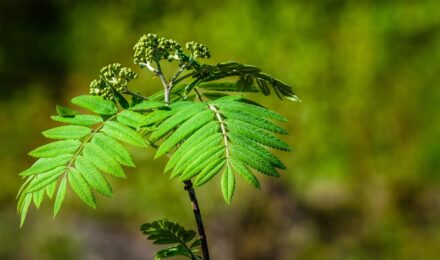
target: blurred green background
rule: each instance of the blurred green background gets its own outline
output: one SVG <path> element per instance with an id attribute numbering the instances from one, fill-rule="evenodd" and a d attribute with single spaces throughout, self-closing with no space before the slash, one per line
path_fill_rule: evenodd
<path id="1" fill-rule="evenodd" d="M 130 170 L 128 180 L 113 181 L 116 198 L 111 200 L 99 197 L 97 210 L 88 209 L 70 192 L 61 214 L 54 220 L 51 216 L 52 203 L 46 200 L 39 211 L 32 209 L 25 227 L 19 230 L 19 220 L 15 212 L 15 195 L 21 182 L 17 174 L 34 162 L 25 153 L 46 142 L 39 132 L 57 124 L 49 120 L 56 104 L 67 104 L 72 97 L 88 92 L 88 86 L 101 67 L 115 61 L 132 67 L 132 47 L 142 34 L 152 32 L 183 42 L 193 40 L 207 44 L 213 56 L 211 63 L 234 60 L 259 66 L 267 72 L 293 85 L 303 103 L 280 102 L 275 98 L 258 98 L 261 103 L 278 111 L 290 120 L 285 126 L 291 134 L 287 141 L 296 150 L 291 153 L 278 153 L 289 168 L 276 180 L 262 176 L 263 191 L 255 191 L 240 181 L 234 202 L 229 206 L 223 203 L 218 180 L 198 189 L 213 259 L 440 259 L 440 1 L 280 1 L 249 0 L 245 1 L 148 1 L 144 0 L 96 1 L 18 0 L 0 2 L 0 259 L 29 260 L 64 259 L 151 259 L 155 249 L 138 231 L 139 225 L 147 221 L 165 217 L 190 227 L 194 226 L 191 208 L 181 184 L 161 175 L 165 160 L 152 160 L 152 150 L 134 150 L 137 168 Z M 159 82 L 151 80 L 152 74 L 141 72 L 143 76 L 133 85 L 147 95 L 160 89 Z"/>

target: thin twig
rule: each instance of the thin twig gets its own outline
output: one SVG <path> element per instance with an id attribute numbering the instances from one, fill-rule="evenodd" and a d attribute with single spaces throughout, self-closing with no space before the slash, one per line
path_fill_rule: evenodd
<path id="1" fill-rule="evenodd" d="M 170 82 L 170 87 L 172 88 L 176 83 L 176 81 L 178 77 L 185 69 L 189 63 L 186 63 L 182 65 L 177 72 L 173 77 Z"/>
<path id="2" fill-rule="evenodd" d="M 159 62 L 155 60 L 155 62 L 157 66 L 156 74 L 161 80 L 164 87 L 167 88 L 169 87 L 169 85 L 164 75 Z"/>
<path id="3" fill-rule="evenodd" d="M 189 179 L 188 181 L 184 181 L 185 186 L 184 187 L 188 193 L 192 206 L 195 219 L 197 224 L 199 236 L 201 243 L 202 252 L 204 260 L 209 260 L 209 253 L 207 241 L 200 209 L 194 188 L 192 183 Z M 172 87 L 163 81 L 164 89 L 164 99 L 166 103 L 169 103 L 170 97 L 170 91 Z M 158 66 L 158 74 L 164 78 L 159 63 Z M 176 81 L 177 77 L 172 77 Z M 169 82 L 173 85 L 173 80 Z"/>
<path id="4" fill-rule="evenodd" d="M 140 94 L 133 92 L 129 90 L 127 90 L 125 94 L 126 94 L 130 95 L 135 96 L 144 100 L 149 100 L 148 98 Z"/>
<path id="5" fill-rule="evenodd" d="M 199 236 L 200 242 L 201 240 L 201 245 L 203 257 L 204 260 L 208 260 L 210 259 L 206 235 L 205 233 L 204 226 L 202 218 L 201 213 L 196 195 L 192 182 L 189 179 L 188 181 L 184 181 L 185 186 L 185 190 L 187 191 L 192 204 L 193 211 L 196 221 L 198 229 Z"/>
<path id="6" fill-rule="evenodd" d="M 194 88 L 194 90 L 196 94 L 196 95 L 201 103 L 202 102 L 203 102 L 202 96 L 201 95 L 197 88 Z"/>
<path id="7" fill-rule="evenodd" d="M 174 81 L 174 85 L 178 83 L 183 80 L 185 80 L 185 79 L 190 77 L 194 75 L 195 73 L 196 72 L 192 72 L 190 73 L 189 73 L 179 78 Z"/>

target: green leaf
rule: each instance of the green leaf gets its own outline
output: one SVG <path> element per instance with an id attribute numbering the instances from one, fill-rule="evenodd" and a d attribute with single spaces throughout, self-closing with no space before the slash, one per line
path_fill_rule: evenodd
<path id="1" fill-rule="evenodd" d="M 257 143 L 248 138 L 244 136 L 236 137 L 233 133 L 229 133 L 229 137 L 232 143 L 238 146 L 245 147 L 248 151 L 249 152 L 253 154 L 252 157 L 256 157 L 258 161 L 264 160 L 267 161 L 275 167 L 281 169 L 286 169 L 286 166 L 274 155 Z"/>
<path id="2" fill-rule="evenodd" d="M 82 176 L 76 169 L 72 168 L 71 168 L 68 173 L 68 177 L 70 185 L 71 186 L 73 190 L 84 203 L 92 208 L 96 209 L 96 201 L 92 191 L 86 181 Z"/>
<path id="3" fill-rule="evenodd" d="M 118 110 L 116 106 L 112 101 L 106 100 L 100 96 L 84 95 L 83 96 L 79 96 L 72 99 L 71 102 L 76 105 L 80 107 L 84 108 L 98 114 L 108 115 L 112 115 L 116 113 L 117 113 Z"/>
<path id="4" fill-rule="evenodd" d="M 47 186 L 46 187 L 46 192 L 49 198 L 52 199 L 55 191 L 56 189 L 56 187 L 57 181 L 55 181 L 53 182 Z"/>
<path id="5" fill-rule="evenodd" d="M 197 88 L 200 88 L 208 90 L 217 91 L 239 92 L 258 92 L 258 89 L 252 86 L 249 86 L 243 85 L 237 82 L 211 82 L 207 83 L 202 83 L 197 85 Z"/>
<path id="6" fill-rule="evenodd" d="M 201 103 L 193 103 L 190 105 L 186 106 L 182 108 L 175 114 L 170 117 L 162 123 L 159 126 L 156 131 L 153 132 L 150 137 L 150 140 L 154 142 L 162 137 L 178 125 L 184 122 L 196 114 L 208 108 L 207 107 L 206 105 Z"/>
<path id="7" fill-rule="evenodd" d="M 223 93 L 217 92 L 203 92 L 202 95 L 208 99 L 211 100 L 216 100 L 223 97 L 228 96 L 228 95 Z"/>
<path id="8" fill-rule="evenodd" d="M 79 157 L 75 162 L 75 166 L 77 170 L 90 186 L 102 194 L 109 197 L 112 197 L 113 193 L 111 188 L 107 181 L 101 174 L 93 165 L 93 164 L 88 161 L 83 157 Z"/>
<path id="9" fill-rule="evenodd" d="M 143 233 L 143 234 L 147 235 L 147 239 L 152 240 L 154 244 L 167 244 L 186 243 L 191 241 L 195 236 L 196 232 L 192 230 L 185 230 L 182 226 L 177 223 L 171 222 L 165 219 L 157 221 L 155 221 L 152 223 L 146 223 L 142 225 L 140 229 Z"/>
<path id="10" fill-rule="evenodd" d="M 168 107 L 167 109 L 163 109 L 154 111 L 150 113 L 145 116 L 141 123 L 142 126 L 146 125 L 150 125 L 161 121 L 169 117 L 175 113 L 177 111 L 173 110 L 170 110 Z"/>
<path id="11" fill-rule="evenodd" d="M 211 162 L 224 159 L 223 156 L 225 152 L 225 148 L 222 146 L 216 146 L 209 149 L 204 150 L 204 152 L 197 157 L 193 159 L 191 163 L 186 167 L 179 179 L 181 181 L 189 180 L 190 179 L 198 173 L 203 170 L 205 166 L 210 164 Z"/>
<path id="12" fill-rule="evenodd" d="M 185 154 L 182 157 L 176 164 L 170 178 L 173 178 L 181 174 L 190 163 L 192 163 L 193 159 L 194 158 L 198 158 L 208 150 L 213 148 L 211 147 L 218 147 L 215 149 L 220 149 L 221 146 L 216 146 L 221 142 L 222 138 L 222 134 L 221 133 L 217 133 L 207 138 L 202 142 L 196 145 L 190 150 Z"/>
<path id="13" fill-rule="evenodd" d="M 28 185 L 33 179 L 36 175 L 32 175 L 25 178 L 27 179 L 25 181 L 20 188 L 16 196 L 16 199 L 22 198 L 22 196 L 21 196 L 23 192 Z M 17 205 L 17 210 L 19 210 L 19 202 Z"/>
<path id="14" fill-rule="evenodd" d="M 38 174 L 55 168 L 66 164 L 68 161 L 72 159 L 73 155 L 71 154 L 65 154 L 52 158 L 43 158 L 39 159 L 28 169 L 20 173 L 19 175 L 24 176 L 28 176 Z"/>
<path id="15" fill-rule="evenodd" d="M 63 117 L 68 116 L 73 116 L 79 114 L 79 112 L 69 108 L 63 106 L 57 105 L 56 107 L 56 111 L 58 115 Z"/>
<path id="16" fill-rule="evenodd" d="M 211 121 L 214 115 L 214 112 L 210 110 L 206 110 L 202 112 L 195 115 L 191 118 L 185 122 L 172 134 L 163 142 L 157 151 L 155 157 L 156 158 L 164 154 L 189 135 L 204 125 Z"/>
<path id="17" fill-rule="evenodd" d="M 200 246 L 202 243 L 201 244 L 201 239 L 196 239 L 190 246 L 190 248 L 192 248 Z"/>
<path id="18" fill-rule="evenodd" d="M 256 87 L 265 95 L 269 95 L 270 91 L 269 87 L 271 87 L 280 99 L 284 97 L 292 99 L 296 97 L 291 86 L 267 74 L 262 73 L 260 69 L 254 66 L 242 64 L 235 62 L 229 62 L 225 63 L 221 63 L 214 66 L 204 64 L 204 70 L 210 73 L 201 73 L 197 80 L 201 82 L 207 82 L 224 78 L 237 76 L 240 78 L 236 83 L 249 88 Z"/>
<path id="19" fill-rule="evenodd" d="M 72 154 L 78 149 L 81 144 L 81 142 L 77 140 L 61 140 L 63 141 L 58 141 L 47 144 L 39 147 L 29 153 L 29 155 L 34 157 L 41 158 L 54 157 L 58 155 L 68 154 Z"/>
<path id="20" fill-rule="evenodd" d="M 219 103 L 228 103 L 244 99 L 244 96 L 240 95 L 233 95 L 229 96 L 229 95 L 217 99 L 211 102 L 209 102 L 209 104 L 213 104 L 215 105 Z"/>
<path id="21" fill-rule="evenodd" d="M 279 114 L 260 106 L 249 104 L 242 102 L 216 102 L 215 105 L 216 106 L 220 108 L 220 110 L 225 111 L 235 112 L 246 111 L 247 113 L 251 113 L 257 116 L 272 119 L 283 122 L 287 122 L 287 119 L 282 116 Z"/>
<path id="22" fill-rule="evenodd" d="M 129 144 L 140 147 L 145 147 L 147 144 L 144 138 L 137 132 L 129 127 L 117 122 L 113 121 L 109 121 L 104 124 L 104 126 L 101 131 L 107 134 L 112 137 Z"/>
<path id="23" fill-rule="evenodd" d="M 214 177 L 221 169 L 224 165 L 225 164 L 225 160 L 218 160 L 218 163 L 214 163 L 208 167 L 205 168 L 196 178 L 194 184 L 195 187 L 198 187 L 204 184 Z"/>
<path id="24" fill-rule="evenodd" d="M 232 168 L 252 186 L 258 189 L 260 189 L 260 184 L 258 180 L 252 172 L 248 169 L 246 165 L 239 160 L 238 159 L 230 158 L 229 157 L 229 161 L 231 164 Z"/>
<path id="25" fill-rule="evenodd" d="M 290 151 L 290 148 L 287 143 L 271 134 L 271 133 L 267 131 L 250 124 L 240 121 L 233 119 L 226 119 L 226 123 L 230 131 L 235 134 L 237 138 L 240 138 L 240 135 L 243 135 L 256 142 L 269 147 L 285 151 Z"/>
<path id="26" fill-rule="evenodd" d="M 160 122 L 178 112 L 180 108 L 181 108 L 192 105 L 194 103 L 187 101 L 180 101 L 172 103 L 170 105 L 163 107 L 162 107 L 158 110 L 152 112 L 146 115 L 141 125 L 149 125 L 151 124 Z"/>
<path id="27" fill-rule="evenodd" d="M 131 167 L 135 167 L 135 165 L 131 156 L 124 146 L 114 139 L 104 134 L 100 133 L 96 134 L 95 134 L 92 140 L 92 143 L 94 143 L 101 147 L 104 150 L 118 162 L 123 165 L 129 166 Z"/>
<path id="28" fill-rule="evenodd" d="M 137 104 L 132 107 L 129 108 L 129 110 L 138 111 L 142 111 L 149 110 L 166 106 L 166 103 L 157 101 L 148 101 L 148 100 Z"/>
<path id="29" fill-rule="evenodd" d="M 103 120 L 100 116 L 94 115 L 74 115 L 76 116 L 71 116 L 67 117 L 63 116 L 51 116 L 51 119 L 55 121 L 65 123 L 77 125 L 87 126 L 91 126 L 102 122 Z"/>
<path id="30" fill-rule="evenodd" d="M 40 190 L 33 192 L 33 200 L 36 207 L 38 209 L 41 205 L 44 197 L 45 191 L 44 189 L 40 189 Z"/>
<path id="31" fill-rule="evenodd" d="M 118 114 L 117 119 L 119 122 L 123 124 L 134 128 L 137 129 L 141 126 L 142 121 L 144 118 L 144 116 L 138 113 L 131 111 L 125 110 Z"/>
<path id="32" fill-rule="evenodd" d="M 113 157 L 109 155 L 107 151 L 106 151 L 95 143 L 88 143 L 84 146 L 83 153 L 84 157 L 95 166 L 99 169 L 113 176 L 121 178 L 127 178 L 123 170 L 117 161 Z"/>
<path id="33" fill-rule="evenodd" d="M 60 210 L 64 200 L 66 191 L 66 185 L 67 181 L 66 174 L 62 179 L 62 180 L 59 186 L 55 201 L 54 206 L 54 212 L 53 216 L 55 217 L 59 212 L 59 210 Z"/>
<path id="34" fill-rule="evenodd" d="M 261 159 L 249 150 L 244 147 L 240 146 L 231 146 L 230 149 L 234 157 L 238 158 L 246 164 L 264 174 L 271 175 L 269 176 L 279 177 L 279 174 L 270 162 Z"/>
<path id="35" fill-rule="evenodd" d="M 236 111 L 232 112 L 226 111 L 221 111 L 222 114 L 227 118 L 234 119 L 248 123 L 252 125 L 266 130 L 271 132 L 283 134 L 287 134 L 288 132 L 283 128 L 261 117 L 245 111 Z"/>
<path id="36" fill-rule="evenodd" d="M 166 172 L 174 167 L 178 161 L 180 161 L 182 157 L 189 153 L 190 150 L 195 146 L 199 144 L 215 133 L 217 133 L 219 129 L 219 125 L 217 121 L 213 121 L 205 125 L 199 129 L 194 133 L 187 139 L 185 141 L 181 146 L 177 149 L 169 160 L 165 168 L 164 172 Z M 219 140 L 221 137 L 219 134 Z"/>
<path id="37" fill-rule="evenodd" d="M 67 126 L 63 126 L 57 127 L 47 130 L 41 133 L 46 137 L 52 139 L 78 139 L 87 135 L 91 133 L 91 132 L 90 128 L 84 126 L 68 125 Z"/>
<path id="38" fill-rule="evenodd" d="M 185 256 L 185 257 L 193 259 L 187 248 L 182 245 L 178 245 L 176 246 L 172 246 L 165 249 L 160 250 L 157 252 L 156 252 L 154 260 L 161 260 L 161 259 L 173 257 L 178 256 Z"/>
<path id="39" fill-rule="evenodd" d="M 127 100 L 125 98 L 119 91 L 115 90 L 113 86 L 111 88 L 114 96 L 117 101 L 123 109 L 128 109 L 130 105 L 129 104 Z"/>
<path id="40" fill-rule="evenodd" d="M 32 201 L 32 194 L 30 193 L 28 194 L 26 194 L 23 200 L 23 202 L 20 210 L 21 218 L 20 223 L 20 227 L 22 227 L 25 221 L 27 215 L 28 209 Z"/>
<path id="41" fill-rule="evenodd" d="M 65 166 L 61 166 L 56 168 L 40 174 L 36 175 L 26 188 L 23 193 L 29 193 L 37 191 L 45 188 L 53 182 L 61 175 L 65 172 L 66 167 Z"/>
<path id="42" fill-rule="evenodd" d="M 227 166 L 224 171 L 222 176 L 221 183 L 222 192 L 225 200 L 228 204 L 231 202 L 234 193 L 235 187 L 235 178 L 233 173 L 229 166 Z"/>
<path id="43" fill-rule="evenodd" d="M 196 235 L 196 232 L 192 230 L 185 230 L 183 227 L 176 223 L 171 222 L 165 219 L 163 220 L 155 221 L 151 223 L 146 223 L 141 226 L 141 231 L 146 235 L 148 239 L 153 241 L 154 244 L 166 244 L 171 245 L 157 252 L 154 259 L 162 259 L 175 256 L 185 256 L 189 258 L 194 259 L 201 260 L 202 258 L 196 254 L 197 250 L 192 246 L 190 247 L 186 244 L 193 240 Z M 196 245 L 199 238 L 192 243 L 192 245 Z"/>

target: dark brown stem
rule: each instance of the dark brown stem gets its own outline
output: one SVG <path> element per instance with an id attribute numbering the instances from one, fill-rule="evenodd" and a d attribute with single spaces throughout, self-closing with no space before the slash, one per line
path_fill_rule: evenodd
<path id="1" fill-rule="evenodd" d="M 203 257 L 204 260 L 209 260 L 209 253 L 206 235 L 204 229 L 203 221 L 202 218 L 198 202 L 194 188 L 192 183 L 189 179 L 188 181 L 184 181 L 185 186 L 185 190 L 187 191 L 191 201 L 194 214 L 198 229 L 199 237 L 200 238 Z"/>
<path id="2" fill-rule="evenodd" d="M 201 242 L 202 253 L 203 255 L 203 260 L 209 260 L 209 254 L 207 240 L 206 236 L 199 206 L 195 191 L 192 183 L 189 179 L 188 181 L 184 181 L 185 186 L 184 187 L 188 193 L 190 200 L 192 204 L 193 211 L 198 228 L 199 238 Z M 170 81 L 170 84 L 167 83 L 163 74 L 159 63 L 157 61 L 157 66 L 158 68 L 156 73 L 162 80 L 163 85 L 164 89 L 164 101 L 168 104 L 170 101 L 170 91 L 175 83 L 176 77 L 172 78 L 174 79 Z M 180 74 L 181 71 L 177 72 Z"/>

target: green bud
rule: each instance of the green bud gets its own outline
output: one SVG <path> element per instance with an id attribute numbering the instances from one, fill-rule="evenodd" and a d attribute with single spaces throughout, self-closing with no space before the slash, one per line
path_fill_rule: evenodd
<path id="1" fill-rule="evenodd" d="M 133 79 L 137 78 L 137 74 L 129 68 L 124 67 L 118 63 L 114 63 L 104 67 L 100 71 L 100 75 L 99 79 L 93 80 L 90 85 L 90 94 L 94 95 L 98 95 L 110 100 L 114 100 L 112 88 L 122 93 L 127 92 L 128 88 L 128 83 Z"/>

